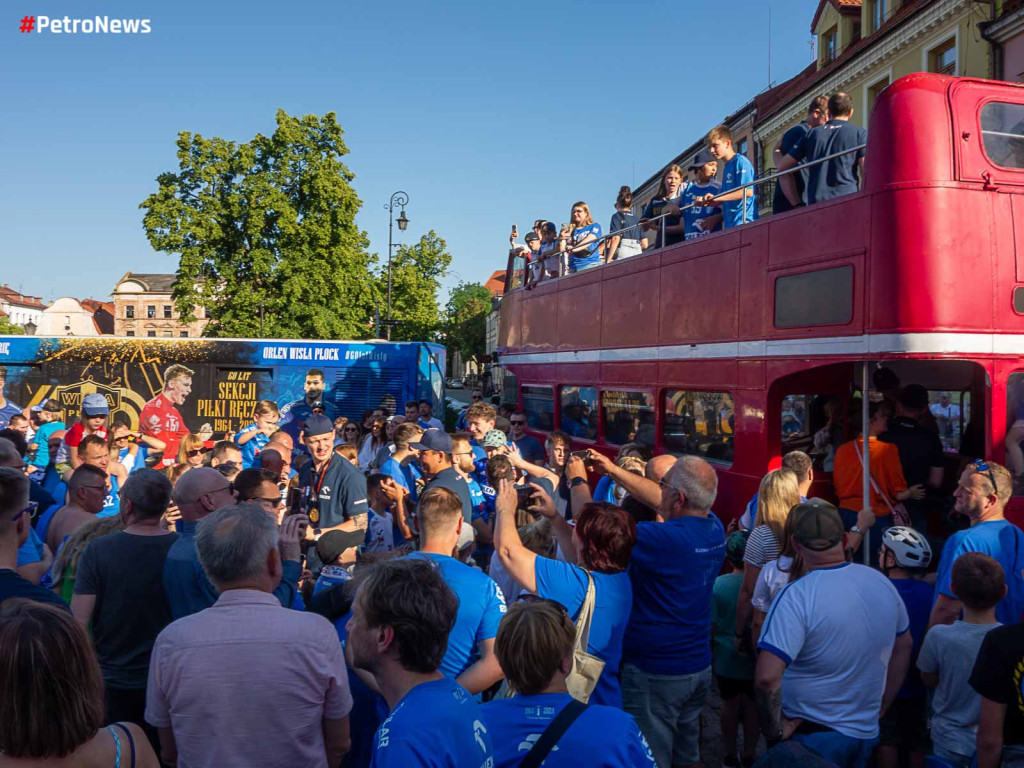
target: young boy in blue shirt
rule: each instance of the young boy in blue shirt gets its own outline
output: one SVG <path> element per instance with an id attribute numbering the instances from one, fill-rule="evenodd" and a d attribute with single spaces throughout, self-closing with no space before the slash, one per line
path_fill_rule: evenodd
<path id="1" fill-rule="evenodd" d="M 726 540 L 726 562 L 728 572 L 716 578 L 713 589 L 712 614 L 713 638 L 713 669 L 722 700 L 720 715 L 724 766 L 752 765 L 755 759 L 755 751 L 759 736 L 758 717 L 754 694 L 753 681 L 755 664 L 753 655 L 741 655 L 735 650 L 734 637 L 737 603 L 743 579 L 744 555 L 748 531 L 733 531 Z M 737 739 L 741 715 L 743 724 L 743 739 L 744 753 L 741 764 L 737 755 Z"/>
<path id="2" fill-rule="evenodd" d="M 754 187 L 738 188 L 753 182 L 755 175 L 753 165 L 746 156 L 736 153 L 729 127 L 720 124 L 708 134 L 709 149 L 713 157 L 721 163 L 725 164 L 720 194 L 708 194 L 698 200 L 705 205 L 721 205 L 723 220 L 723 227 L 727 229 L 757 220 L 757 208 Z"/>
<path id="3" fill-rule="evenodd" d="M 235 443 L 241 448 L 243 469 L 248 469 L 254 466 L 257 457 L 262 449 L 269 443 L 270 437 L 276 429 L 280 414 L 277 404 L 271 400 L 259 400 L 254 409 L 253 422 L 239 431 L 235 438 Z"/>
<path id="4" fill-rule="evenodd" d="M 931 548 L 924 536 L 912 528 L 895 526 L 883 531 L 879 554 L 879 568 L 886 574 L 904 602 L 909 619 L 909 626 L 913 644 L 910 669 L 896 699 L 881 720 L 877 759 L 879 768 L 894 768 L 898 765 L 923 765 L 925 757 L 930 751 L 927 726 L 927 711 L 926 688 L 916 667 L 916 661 L 928 624 L 935 589 L 923 577 L 932 558 Z"/>

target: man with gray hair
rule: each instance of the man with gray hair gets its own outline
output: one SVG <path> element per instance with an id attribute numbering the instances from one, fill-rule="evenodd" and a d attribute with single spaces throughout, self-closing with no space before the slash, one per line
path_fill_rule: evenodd
<path id="1" fill-rule="evenodd" d="M 212 607 L 173 622 L 157 638 L 150 666 L 146 721 L 159 729 L 162 762 L 182 768 L 258 765 L 266 768 L 299 766 L 338 768 L 350 745 L 348 715 L 353 705 L 342 650 L 334 627 L 322 616 L 285 610 L 273 593 L 283 574 L 277 526 L 258 503 L 244 503 L 211 513 L 198 524 L 195 538 L 200 564 L 220 596 Z"/>
<path id="2" fill-rule="evenodd" d="M 659 766 L 697 766 L 700 762 L 699 719 L 712 684 L 710 643 L 712 590 L 725 558 L 725 531 L 719 519 L 710 511 L 717 495 L 717 475 L 711 465 L 697 456 L 684 456 L 675 462 L 660 481 L 659 522 L 639 522 L 629 571 L 633 589 L 633 609 L 624 635 L 622 673 L 623 708 L 636 719 L 649 744 Z"/>
<path id="3" fill-rule="evenodd" d="M 107 722 L 127 721 L 142 724 L 150 654 L 157 635 L 172 619 L 163 586 L 164 563 L 169 549 L 179 536 L 161 527 L 161 519 L 169 504 L 172 490 L 170 480 L 157 470 L 142 468 L 132 473 L 121 490 L 120 516 L 125 526 L 123 530 L 92 540 L 83 551 L 78 564 L 71 607 L 73 615 L 86 628 L 90 627 L 104 682 L 105 718 Z"/>
<path id="4" fill-rule="evenodd" d="M 36 511 L 36 506 L 29 498 L 30 479 L 20 470 L 9 467 L 0 467 L 0 603 L 9 598 L 25 598 L 58 605 L 66 609 L 66 605 L 56 594 L 21 577 L 17 571 L 18 550 L 28 540 L 31 520 Z"/>

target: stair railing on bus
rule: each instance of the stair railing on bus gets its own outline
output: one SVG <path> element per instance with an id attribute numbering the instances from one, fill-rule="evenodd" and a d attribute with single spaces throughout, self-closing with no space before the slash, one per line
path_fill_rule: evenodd
<path id="1" fill-rule="evenodd" d="M 793 168 L 767 175 L 748 183 L 727 191 L 729 193 L 757 187 L 777 180 L 785 176 L 805 170 L 810 167 L 821 164 L 851 153 L 858 152 L 866 148 L 866 143 L 808 162 L 803 163 Z M 512 251 L 509 255 L 505 283 L 507 291 L 522 288 L 526 262 L 520 251 Z M 587 251 L 604 241 L 641 227 L 640 223 L 632 226 L 610 232 L 577 248 L 580 252 Z M 665 248 L 665 218 L 676 213 L 659 215 L 645 221 L 650 222 L 659 222 L 661 247 Z M 742 223 L 747 224 L 747 197 L 743 196 Z M 694 207 L 703 207 L 703 204 L 694 204 L 679 207 L 679 214 Z M 544 281 L 558 279 L 567 275 L 560 274 L 558 278 L 545 278 Z M 573 250 L 567 248 L 560 256 L 569 254 Z"/>

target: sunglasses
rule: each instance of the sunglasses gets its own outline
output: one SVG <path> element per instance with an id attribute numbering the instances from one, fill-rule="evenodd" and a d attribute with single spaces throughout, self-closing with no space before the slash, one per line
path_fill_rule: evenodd
<path id="1" fill-rule="evenodd" d="M 30 502 L 28 505 L 17 513 L 11 518 L 12 522 L 16 521 L 21 517 L 26 514 L 30 519 L 35 517 L 38 509 L 38 502 Z"/>
<path id="2" fill-rule="evenodd" d="M 509 423 L 513 426 L 524 426 L 526 425 L 526 421 L 520 420 L 514 420 Z"/>
<path id="3" fill-rule="evenodd" d="M 990 481 L 995 494 L 998 495 L 998 487 L 993 473 L 990 466 L 981 459 L 976 459 L 972 464 L 972 466 L 976 472 L 984 474 Z"/>
<path id="4" fill-rule="evenodd" d="M 358 427 L 347 427 L 342 431 L 347 432 L 359 432 Z"/>
<path id="5" fill-rule="evenodd" d="M 483 396 L 479 395 L 473 395 L 471 396 L 473 400 L 481 400 Z"/>
<path id="6" fill-rule="evenodd" d="M 277 496 L 273 497 L 253 497 L 251 501 L 264 503 L 275 508 L 281 505 L 283 502 L 281 496 Z"/>
<path id="7" fill-rule="evenodd" d="M 199 448 L 197 449 L 189 450 L 186 454 L 189 458 L 200 456 L 206 452 L 206 448 Z"/>

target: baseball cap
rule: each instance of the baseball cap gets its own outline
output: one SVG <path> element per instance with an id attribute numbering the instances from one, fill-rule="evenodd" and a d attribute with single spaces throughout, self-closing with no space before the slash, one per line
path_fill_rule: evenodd
<path id="1" fill-rule="evenodd" d="M 470 544 L 475 541 L 475 530 L 470 524 L 463 521 L 463 523 L 457 544 L 457 550 L 463 550 Z"/>
<path id="2" fill-rule="evenodd" d="M 41 410 L 43 410 L 52 413 L 60 413 L 62 409 L 59 403 L 54 398 L 48 398 L 42 403 Z"/>
<path id="3" fill-rule="evenodd" d="M 539 241 L 540 237 L 536 233 L 531 231 L 531 232 L 527 233 L 524 238 L 526 242 Z"/>
<path id="4" fill-rule="evenodd" d="M 812 498 L 797 505 L 793 513 L 796 517 L 793 533 L 794 537 L 799 544 L 807 549 L 818 552 L 828 550 L 841 542 L 845 531 L 843 522 L 836 507 L 820 498 Z"/>
<path id="5" fill-rule="evenodd" d="M 490 429 L 485 435 L 481 444 L 483 448 L 500 448 L 507 445 L 507 438 L 504 432 L 497 429 Z"/>
<path id="6" fill-rule="evenodd" d="M 717 162 L 716 158 L 706 149 L 702 149 L 696 155 L 688 168 L 690 170 L 700 168 L 708 163 Z"/>
<path id="7" fill-rule="evenodd" d="M 426 451 L 439 451 L 450 454 L 453 450 L 451 437 L 447 433 L 440 429 L 436 428 L 432 428 L 424 431 L 418 442 L 410 443 L 410 447 L 417 450 Z"/>
<path id="8" fill-rule="evenodd" d="M 306 419 L 303 431 L 303 436 L 307 438 L 325 434 L 333 434 L 334 430 L 333 422 L 324 415 L 316 414 L 312 414 Z"/>
<path id="9" fill-rule="evenodd" d="M 333 530 L 320 536 L 316 543 L 316 552 L 324 564 L 331 564 L 343 553 L 350 548 L 360 546 L 365 538 L 365 532 L 360 530 L 351 531 Z"/>
<path id="10" fill-rule="evenodd" d="M 87 416 L 109 415 L 109 408 L 105 396 L 98 393 L 93 393 L 85 396 L 82 402 L 82 412 Z"/>

